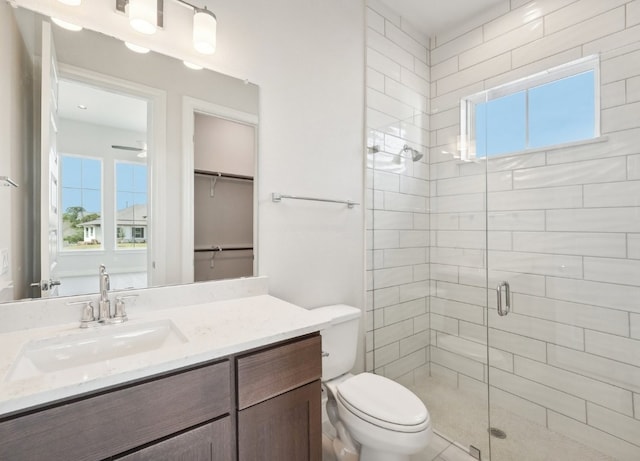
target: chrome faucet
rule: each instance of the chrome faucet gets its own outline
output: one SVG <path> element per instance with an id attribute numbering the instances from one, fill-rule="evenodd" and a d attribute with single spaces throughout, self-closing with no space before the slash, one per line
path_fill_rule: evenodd
<path id="1" fill-rule="evenodd" d="M 109 275 L 106 271 L 105 265 L 101 264 L 99 270 L 100 294 L 99 306 L 98 313 L 98 321 L 103 323 L 107 322 L 111 319 L 111 315 L 110 302 L 108 296 L 108 290 L 110 290 L 110 279 Z"/>

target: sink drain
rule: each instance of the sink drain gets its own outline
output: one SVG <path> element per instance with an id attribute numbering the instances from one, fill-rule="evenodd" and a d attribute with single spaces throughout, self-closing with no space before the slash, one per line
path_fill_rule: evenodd
<path id="1" fill-rule="evenodd" d="M 500 429 L 494 427 L 490 427 L 488 430 L 491 436 L 495 437 L 499 439 L 506 439 L 507 436 L 505 432 Z"/>

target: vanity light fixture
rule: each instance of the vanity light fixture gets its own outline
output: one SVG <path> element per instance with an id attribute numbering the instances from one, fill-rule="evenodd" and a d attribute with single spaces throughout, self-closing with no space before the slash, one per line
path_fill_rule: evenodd
<path id="1" fill-rule="evenodd" d="M 164 26 L 164 19 L 165 11 L 164 4 L 166 0 L 115 0 L 117 11 L 124 13 L 129 17 L 130 24 L 135 30 L 144 34 L 151 35 Z M 193 10 L 192 31 L 193 46 L 197 52 L 208 55 L 216 53 L 217 17 L 205 6 L 201 8 L 185 0 L 172 0 L 183 6 Z"/>
<path id="2" fill-rule="evenodd" d="M 83 27 L 69 22 L 58 19 L 59 18 L 52 17 L 51 20 L 57 25 L 67 30 L 77 32 L 75 31 L 80 31 L 84 28 Z"/>
<path id="3" fill-rule="evenodd" d="M 216 41 L 217 19 L 215 15 L 205 7 L 201 9 L 201 8 L 194 7 L 193 25 L 193 43 L 195 50 L 203 54 L 214 54 L 216 47 Z"/>
<path id="4" fill-rule="evenodd" d="M 137 53 L 144 54 L 149 53 L 150 49 L 145 47 L 128 42 L 124 42 L 125 46 L 130 50 Z"/>
<path id="5" fill-rule="evenodd" d="M 77 6 L 81 5 L 82 1 L 83 0 L 58 0 L 60 3 L 71 6 Z"/>
<path id="6" fill-rule="evenodd" d="M 129 0 L 128 5 L 128 15 L 130 24 L 134 30 L 147 35 L 150 35 L 155 33 L 157 29 L 157 0 Z"/>

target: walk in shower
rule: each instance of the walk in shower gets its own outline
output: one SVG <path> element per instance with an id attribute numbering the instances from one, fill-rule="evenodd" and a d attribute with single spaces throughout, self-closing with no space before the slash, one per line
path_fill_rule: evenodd
<path id="1" fill-rule="evenodd" d="M 437 432 L 462 446 L 478 448 L 483 460 L 506 461 L 640 460 L 640 1 L 614 1 L 587 11 L 585 4 L 595 2 L 542 0 L 534 2 L 505 2 L 504 8 L 422 43 L 398 18 L 372 1 L 368 7 L 367 271 L 367 369 L 389 377 L 411 388 L 427 405 Z M 406 145 L 424 155 L 420 158 L 402 153 Z M 427 51 L 423 61 L 418 44 Z"/>

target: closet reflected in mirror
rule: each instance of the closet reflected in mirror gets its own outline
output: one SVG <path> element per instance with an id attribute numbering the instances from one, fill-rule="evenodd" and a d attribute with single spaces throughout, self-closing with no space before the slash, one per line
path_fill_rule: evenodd
<path id="1" fill-rule="evenodd" d="M 253 275 L 253 210 L 256 132 L 255 126 L 203 113 L 194 113 L 194 281 L 215 280 Z"/>

